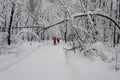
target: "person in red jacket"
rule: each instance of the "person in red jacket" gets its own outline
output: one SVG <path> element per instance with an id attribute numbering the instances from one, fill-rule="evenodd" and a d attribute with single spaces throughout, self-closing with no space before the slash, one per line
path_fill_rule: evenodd
<path id="1" fill-rule="evenodd" d="M 53 44 L 56 45 L 57 38 L 55 37 L 53 37 Z"/>

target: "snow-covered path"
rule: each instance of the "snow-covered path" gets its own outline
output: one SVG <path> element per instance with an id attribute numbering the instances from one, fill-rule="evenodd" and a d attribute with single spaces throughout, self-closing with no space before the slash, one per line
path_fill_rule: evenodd
<path id="1" fill-rule="evenodd" d="M 101 59 L 92 60 L 88 58 L 81 56 L 78 54 L 69 54 L 69 56 L 65 56 L 65 54 L 63 50 L 63 47 L 66 47 L 67 45 L 61 42 L 61 44 L 55 45 L 57 46 L 52 45 L 52 41 L 46 41 L 48 42 L 38 43 L 34 43 L 31 45 L 28 44 L 30 43 L 24 43 L 24 45 L 21 45 L 23 52 L 20 53 L 23 53 L 19 56 L 17 55 L 18 57 L 23 56 L 20 61 L 19 61 L 14 65 L 8 69 L 4 70 L 0 74 L 0 80 L 120 80 L 120 71 L 116 72 L 115 73 L 114 67 L 114 63 L 106 63 L 100 60 Z M 27 57 L 24 57 L 24 55 L 27 55 Z M 5 60 L 8 61 L 9 64 L 9 60 Z M 17 59 L 16 57 L 15 59 Z M 29 54 L 26 54 L 27 53 Z M 11 58 L 10 59 L 11 61 Z"/>
<path id="2" fill-rule="evenodd" d="M 62 49 L 62 46 L 60 45 L 56 46 L 50 45 L 46 45 L 48 46 L 43 46 L 38 49 L 33 53 L 29 56 L 20 62 L 19 63 L 8 70 L 0 74 L 0 80 L 73 80 L 73 79 L 66 65 L 66 62 L 64 53 Z"/>

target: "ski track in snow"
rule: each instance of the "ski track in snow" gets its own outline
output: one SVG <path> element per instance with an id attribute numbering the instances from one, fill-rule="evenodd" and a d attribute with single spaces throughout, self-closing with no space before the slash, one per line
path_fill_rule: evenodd
<path id="1" fill-rule="evenodd" d="M 48 46 L 43 46 L 39 47 L 35 50 L 34 51 L 34 52 L 23 60 L 18 63 L 9 69 L 4 72 L 3 71 L 0 75 L 0 80 L 74 80 L 72 76 L 71 71 L 70 73 L 66 65 L 66 62 L 64 53 L 62 49 L 62 46 L 60 45 L 52 46 L 54 45 L 46 45 Z"/>
<path id="2" fill-rule="evenodd" d="M 44 45 L 46 45 L 50 43 L 48 42 L 46 43 L 41 43 L 39 44 L 35 43 L 31 43 L 34 44 L 30 46 L 30 43 L 26 43 L 21 45 L 16 45 L 21 47 L 18 47 L 23 49 L 20 50 L 19 48 L 18 51 L 14 54 L 12 54 L 8 55 L 10 54 L 5 55 L 1 55 L 0 58 L 0 65 L 1 63 L 0 69 L 0 73 L 1 73 L 9 69 L 15 65 L 18 65 L 16 64 L 23 60 L 30 55 L 40 47 Z"/>

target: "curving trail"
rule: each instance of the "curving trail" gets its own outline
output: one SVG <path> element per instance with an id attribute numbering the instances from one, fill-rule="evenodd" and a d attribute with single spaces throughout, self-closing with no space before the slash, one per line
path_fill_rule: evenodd
<path id="1" fill-rule="evenodd" d="M 66 62 L 64 53 L 62 49 L 62 45 L 52 46 L 54 45 L 46 45 L 41 47 L 40 47 L 32 54 L 25 59 L 20 62 L 16 65 L 14 66 L 10 69 L 0 74 L 0 80 L 74 80 L 72 76 L 71 71 L 70 73 L 66 65 Z"/>

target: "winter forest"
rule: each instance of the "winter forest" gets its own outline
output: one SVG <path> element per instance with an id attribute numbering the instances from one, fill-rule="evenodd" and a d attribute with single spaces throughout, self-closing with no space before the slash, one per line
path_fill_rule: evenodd
<path id="1" fill-rule="evenodd" d="M 120 80 L 120 0 L 0 0 L 0 80 Z"/>

